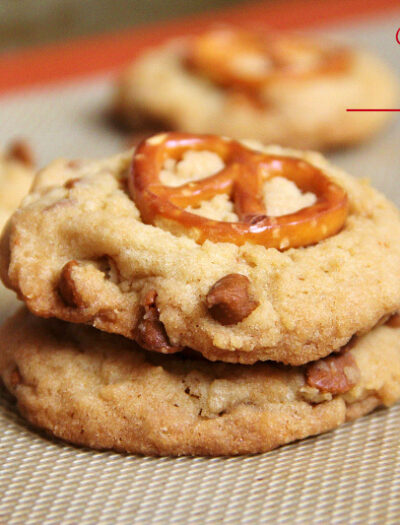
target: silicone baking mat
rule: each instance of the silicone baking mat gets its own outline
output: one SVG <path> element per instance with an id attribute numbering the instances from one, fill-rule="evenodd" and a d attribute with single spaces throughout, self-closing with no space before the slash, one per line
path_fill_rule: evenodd
<path id="1" fill-rule="evenodd" d="M 381 410 L 331 433 L 290 445 L 264 455 L 232 458 L 147 458 L 80 449 L 46 437 L 25 424 L 15 411 L 11 401 L 3 394 L 0 410 L 0 523 L 13 525 L 28 524 L 167 524 L 311 523 L 390 524 L 400 523 L 400 405 L 388 410 Z M 100 63 L 90 65 L 97 75 L 44 85 L 61 75 L 73 77 L 66 70 L 55 72 L 47 66 L 41 68 L 36 80 L 41 85 L 21 91 L 22 82 L 17 69 L 28 59 L 17 55 L 15 59 L 14 77 L 0 84 L 0 88 L 19 88 L 0 97 L 0 144 L 6 143 L 11 137 L 23 135 L 31 141 L 41 165 L 58 156 L 75 157 L 107 156 L 125 146 L 126 138 L 108 124 L 105 114 L 112 87 L 112 74 L 99 72 Z M 400 114 L 395 114 L 392 124 L 379 136 L 365 145 L 330 155 L 332 160 L 358 176 L 367 177 L 400 206 Z M 360 1 L 329 3 L 335 23 L 318 27 L 319 31 L 375 51 L 400 72 L 400 47 L 394 38 L 400 23 L 400 10 L 372 12 L 374 2 L 364 1 L 363 18 L 342 20 L 341 12 L 334 14 L 332 6 L 361 5 Z M 319 2 L 317 11 L 287 14 L 287 27 L 304 26 L 323 20 L 326 13 Z M 11 293 L 0 299 L 2 320 L 16 304 Z M 110 53 L 116 61 L 124 61 L 127 57 Z M 56 56 L 57 52 L 49 50 L 43 57 Z M 170 26 L 168 31 L 179 31 L 180 25 Z M 272 15 L 266 11 L 266 21 Z M 143 31 L 144 40 L 149 36 Z"/>

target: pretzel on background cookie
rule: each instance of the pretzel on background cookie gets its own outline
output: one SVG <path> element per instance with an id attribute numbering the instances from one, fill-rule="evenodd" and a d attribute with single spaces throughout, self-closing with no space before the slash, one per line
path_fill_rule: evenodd
<path id="1" fill-rule="evenodd" d="M 266 84 L 278 78 L 296 79 L 309 77 L 313 75 L 326 75 L 340 73 L 347 70 L 349 64 L 350 56 L 348 51 L 340 47 L 323 47 L 314 41 L 302 36 L 253 33 L 235 28 L 209 31 L 193 39 L 187 53 L 186 61 L 188 66 L 206 76 L 215 82 L 226 87 L 250 90 L 259 90 Z"/>
<path id="2" fill-rule="evenodd" d="M 180 133 L 167 133 L 153 136 L 140 144 L 135 152 L 129 181 L 130 191 L 144 222 L 159 225 L 174 232 L 184 233 L 201 244 L 208 239 L 214 242 L 230 242 L 240 246 L 246 242 L 282 249 L 312 245 L 336 233 L 343 227 L 347 215 L 348 205 L 346 192 L 327 177 L 316 167 L 301 159 L 261 153 L 248 148 L 237 141 L 212 135 L 196 135 Z M 211 151 L 219 155 L 226 166 L 216 174 L 175 187 L 169 187 L 161 184 L 159 174 L 167 158 L 179 160 L 186 150 Z M 276 176 L 282 176 L 293 182 L 303 191 L 315 193 L 317 199 L 315 204 L 293 213 L 277 217 L 267 217 L 262 192 L 263 185 L 266 180 Z M 233 201 L 239 222 L 215 221 L 184 210 L 189 206 L 195 206 L 219 194 L 228 194 Z"/>

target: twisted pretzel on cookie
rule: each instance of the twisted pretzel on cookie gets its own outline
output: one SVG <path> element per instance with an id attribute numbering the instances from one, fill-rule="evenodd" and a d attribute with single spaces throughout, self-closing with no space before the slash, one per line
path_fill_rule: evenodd
<path id="1" fill-rule="evenodd" d="M 189 236 L 201 244 L 208 239 L 214 242 L 228 242 L 241 245 L 247 242 L 281 249 L 311 245 L 336 233 L 343 227 L 347 215 L 348 203 L 345 191 L 329 179 L 316 167 L 301 159 L 261 153 L 248 148 L 236 141 L 212 135 L 198 135 L 173 132 L 154 136 L 142 142 L 135 151 L 129 183 L 130 191 L 144 222 L 156 225 L 175 233 Z M 167 158 L 179 160 L 186 150 L 207 150 L 219 154 L 226 166 L 216 174 L 175 187 L 167 187 L 160 182 L 159 174 Z M 294 213 L 271 218 L 266 215 L 262 192 L 264 181 L 275 176 L 284 177 L 293 182 L 303 191 L 315 193 L 317 199 L 315 203 Z M 189 206 L 195 207 L 218 194 L 228 194 L 233 201 L 236 213 L 240 219 L 237 223 L 212 220 L 189 212 L 184 209 Z"/>
<path id="2" fill-rule="evenodd" d="M 189 46 L 186 58 L 186 62 L 189 67 L 205 75 L 213 81 L 226 87 L 256 89 L 277 78 L 286 78 L 291 79 L 308 77 L 312 75 L 339 73 L 347 69 L 349 62 L 349 52 L 343 48 L 335 46 L 325 47 L 308 38 L 292 35 L 262 34 L 233 29 L 211 30 L 194 38 Z"/>

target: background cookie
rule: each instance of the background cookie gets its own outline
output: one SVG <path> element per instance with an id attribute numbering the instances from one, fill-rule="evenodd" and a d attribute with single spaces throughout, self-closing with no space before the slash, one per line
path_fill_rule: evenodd
<path id="1" fill-rule="evenodd" d="M 114 106 L 115 112 L 124 122 L 136 127 L 144 122 L 158 121 L 162 128 L 199 133 L 213 133 L 240 138 L 251 138 L 267 143 L 275 143 L 294 147 L 320 149 L 347 145 L 364 140 L 378 130 L 387 120 L 390 114 L 381 112 L 359 113 L 347 113 L 346 108 L 378 108 L 395 107 L 397 87 L 393 75 L 380 60 L 364 52 L 348 49 L 339 51 L 348 54 L 348 64 L 336 73 L 322 71 L 314 74 L 304 74 L 309 66 L 312 71 L 315 49 L 336 48 L 318 39 L 309 40 L 304 37 L 279 35 L 278 41 L 284 39 L 288 48 L 285 53 L 292 57 L 292 75 L 269 77 L 257 92 L 256 98 L 247 85 L 240 85 L 233 89 L 231 85 L 223 85 L 214 74 L 225 67 L 227 63 L 242 68 L 245 77 L 266 67 L 257 54 L 245 50 L 239 55 L 240 47 L 234 42 L 233 48 L 236 53 L 219 56 L 217 52 L 222 53 L 216 36 L 215 52 L 221 63 L 214 64 L 214 70 L 199 69 L 187 66 L 187 56 L 196 38 L 173 42 L 148 52 L 123 72 L 117 83 Z M 309 53 L 296 51 L 296 41 L 304 42 L 314 51 Z M 225 36 L 236 31 L 225 30 L 206 33 L 205 38 L 212 34 Z"/>
<path id="2" fill-rule="evenodd" d="M 18 206 L 28 192 L 33 181 L 34 167 L 34 162 L 33 155 L 29 146 L 25 141 L 14 141 L 0 156 L 0 228 L 2 228 L 11 214 Z"/>
<path id="3" fill-rule="evenodd" d="M 348 193 L 350 210 L 343 230 L 314 246 L 283 251 L 250 244 L 242 246 L 207 241 L 201 245 L 184 236 L 174 236 L 168 231 L 141 222 L 140 213 L 127 192 L 126 179 L 132 156 L 130 152 L 104 161 L 80 164 L 57 161 L 37 176 L 31 193 L 3 236 L 1 249 L 2 277 L 7 286 L 16 289 L 33 313 L 45 317 L 55 316 L 70 321 L 91 324 L 99 329 L 142 340 L 140 329 L 149 292 L 157 292 L 146 306 L 157 313 L 166 346 L 194 348 L 211 360 L 248 363 L 270 359 L 296 365 L 320 358 L 341 347 L 355 334 L 367 332 L 385 316 L 396 312 L 400 306 L 400 223 L 398 211 L 382 196 L 372 189 L 331 166 L 318 154 L 297 152 L 270 147 L 263 150 L 272 154 L 296 156 L 320 168 Z M 248 277 L 250 296 L 258 305 L 242 322 L 226 326 L 215 320 L 207 309 L 206 298 L 212 286 L 227 274 L 240 274 Z M 199 152 L 200 156 L 186 156 L 180 165 L 165 168 L 165 177 L 193 177 L 193 173 L 206 175 L 218 160 L 208 152 Z M 205 203 L 218 217 L 230 213 L 228 201 Z M 301 194 L 295 189 L 296 198 L 309 198 Z M 211 213 L 199 208 L 198 213 Z"/>
<path id="4" fill-rule="evenodd" d="M 397 328 L 381 327 L 354 343 L 350 351 L 358 372 L 356 385 L 345 394 L 321 393 L 305 384 L 305 369 L 259 364 L 251 366 L 210 363 L 205 360 L 176 356 L 161 356 L 142 351 L 131 342 L 120 337 L 107 335 L 91 328 L 35 318 L 25 310 L 21 310 L 2 327 L 0 341 L 0 372 L 7 389 L 17 398 L 19 410 L 33 423 L 68 441 L 89 447 L 155 455 L 228 455 L 263 452 L 292 441 L 335 428 L 347 420 L 361 416 L 381 404 L 390 405 L 400 397 L 400 340 Z"/>
<path id="5" fill-rule="evenodd" d="M 0 153 L 0 229 L 3 228 L 12 213 L 18 206 L 28 192 L 34 177 L 34 161 L 33 154 L 28 144 L 24 141 L 13 141 L 3 153 Z M 0 285 L 0 322 L 2 322 L 18 305 L 15 295 L 8 290 L 2 285 Z"/>

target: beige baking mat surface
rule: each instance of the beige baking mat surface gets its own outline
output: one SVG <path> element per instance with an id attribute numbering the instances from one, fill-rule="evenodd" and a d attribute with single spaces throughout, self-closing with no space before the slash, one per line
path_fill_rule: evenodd
<path id="1" fill-rule="evenodd" d="M 165 524 L 312 523 L 391 524 L 400 523 L 400 404 L 389 410 L 381 410 L 331 433 L 287 446 L 267 454 L 249 457 L 208 459 L 204 458 L 157 459 L 96 452 L 77 448 L 46 437 L 25 424 L 15 412 L 6 395 L 2 397 L 0 411 L 0 524 Z M 17 135 L 29 137 L 42 165 L 57 156 L 75 157 L 107 156 L 124 146 L 126 138 L 108 126 L 102 114 L 110 93 L 110 78 L 101 77 L 77 83 L 34 91 L 0 98 L 0 144 Z M 332 155 L 332 160 L 358 176 L 367 177 L 400 206 L 400 114 L 385 132 L 370 143 L 355 149 Z M 400 73 L 400 48 L 393 38 L 400 23 L 400 16 L 332 28 L 329 33 L 368 47 L 383 56 Z M 12 296 L 0 291 L 0 320 L 8 315 L 17 303 Z"/>

